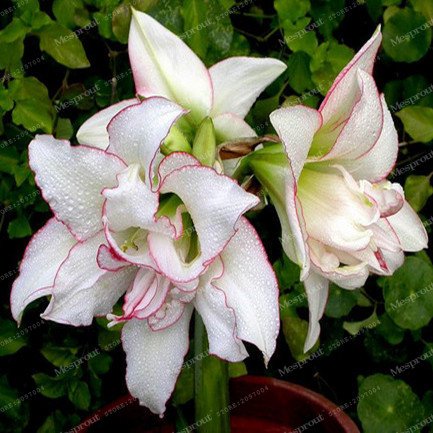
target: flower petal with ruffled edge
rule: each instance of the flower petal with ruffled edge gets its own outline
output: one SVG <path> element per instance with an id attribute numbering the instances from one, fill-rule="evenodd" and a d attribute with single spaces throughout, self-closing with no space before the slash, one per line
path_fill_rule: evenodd
<path id="1" fill-rule="evenodd" d="M 161 272 L 169 277 L 172 281 L 185 282 L 191 281 L 198 277 L 205 269 L 208 264 L 223 250 L 229 240 L 235 233 L 235 226 L 241 215 L 258 203 L 257 197 L 244 191 L 234 180 L 219 174 L 212 168 L 201 166 L 185 166 L 170 173 L 162 182 L 159 189 L 160 193 L 174 193 L 181 199 L 192 219 L 198 237 L 200 248 L 200 254 L 190 263 L 186 264 L 179 256 L 174 239 L 158 233 L 151 232 L 148 237 L 149 246 L 151 254 Z"/>
<path id="2" fill-rule="evenodd" d="M 179 320 L 168 328 L 158 331 L 152 331 L 146 321 L 134 319 L 127 322 L 122 329 L 122 341 L 126 356 L 127 368 L 126 379 L 129 391 L 135 397 L 139 399 L 140 404 L 145 405 L 154 413 L 164 415 L 166 403 L 173 391 L 179 374 L 182 368 L 184 358 L 189 348 L 189 324 L 192 312 L 192 306 L 187 306 Z"/>
<path id="3" fill-rule="evenodd" d="M 111 120 L 123 109 L 131 105 L 137 104 L 141 101 L 134 99 L 123 100 L 100 111 L 91 117 L 82 124 L 76 134 L 77 139 L 80 144 L 95 147 L 105 151 L 109 144 L 109 137 L 107 128 Z"/>
<path id="4" fill-rule="evenodd" d="M 30 166 L 35 173 L 35 179 L 42 192 L 44 199 L 48 202 L 56 217 L 65 224 L 78 240 L 82 241 L 94 235 L 102 228 L 101 215 L 104 198 L 101 193 L 103 188 L 116 186 L 116 175 L 125 168 L 124 162 L 114 155 L 95 148 L 84 146 L 71 146 L 67 141 L 57 140 L 52 136 L 38 135 L 29 145 L 29 160 Z"/>
<path id="5" fill-rule="evenodd" d="M 19 276 L 15 281 L 12 287 L 11 296 L 11 308 L 14 319 L 19 323 L 23 312 L 26 306 L 34 300 L 40 297 L 51 294 L 52 288 L 57 271 L 61 264 L 67 257 L 71 249 L 77 242 L 67 229 L 66 226 L 54 218 L 51 218 L 39 231 L 35 233 L 28 245 L 21 263 Z"/>
<path id="6" fill-rule="evenodd" d="M 239 339 L 249 342 L 255 345 L 262 351 L 266 365 L 275 350 L 276 339 L 279 331 L 279 323 L 278 284 L 272 267 L 268 260 L 267 255 L 256 231 L 246 218 L 242 217 L 237 226 L 237 232 L 224 249 L 220 256 L 223 263 L 224 271 L 221 276 L 212 281 L 212 285 L 224 293 L 227 306 L 233 310 L 236 321 L 236 334 Z"/>
<path id="7" fill-rule="evenodd" d="M 110 313 L 114 305 L 127 289 L 131 283 L 137 271 L 135 267 L 131 266 L 112 272 L 101 269 L 98 265 L 96 258 L 99 247 L 105 240 L 103 231 L 81 243 L 77 243 L 71 250 L 68 256 L 58 270 L 53 287 L 51 301 L 41 318 L 75 326 L 90 325 L 94 316 L 103 315 Z"/>
<path id="8" fill-rule="evenodd" d="M 237 331 L 235 313 L 233 309 L 228 306 L 226 296 L 224 291 L 216 287 L 213 283 L 216 279 L 220 278 L 224 271 L 224 267 L 221 260 L 217 258 L 201 278 L 193 304 L 202 318 L 207 331 L 209 346 L 209 353 L 231 362 L 235 362 L 242 361 L 248 354 L 242 342 L 236 334 Z"/>

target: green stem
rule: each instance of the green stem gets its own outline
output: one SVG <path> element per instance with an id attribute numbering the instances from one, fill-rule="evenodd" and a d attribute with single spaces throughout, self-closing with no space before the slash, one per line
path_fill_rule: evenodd
<path id="1" fill-rule="evenodd" d="M 195 400 L 195 413 L 196 431 L 199 433 L 230 433 L 230 420 L 228 407 L 229 403 L 228 376 L 228 364 L 225 362 L 213 356 L 208 356 L 208 345 L 206 331 L 202 320 L 196 311 L 195 316 L 194 345 L 194 353 L 196 361 L 195 366 L 195 378 L 194 382 Z"/>

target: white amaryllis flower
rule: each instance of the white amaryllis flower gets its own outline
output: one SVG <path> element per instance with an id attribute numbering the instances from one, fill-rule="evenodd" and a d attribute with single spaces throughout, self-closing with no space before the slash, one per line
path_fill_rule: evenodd
<path id="1" fill-rule="evenodd" d="M 385 180 L 394 166 L 398 152 L 398 136 L 384 98 L 379 92 L 371 75 L 376 54 L 381 42 L 381 34 L 378 30 L 338 76 L 318 110 L 299 105 L 276 110 L 269 116 L 283 144 L 284 156 L 279 149 L 264 149 L 252 155 L 251 164 L 260 180 L 268 190 L 281 220 L 283 248 L 287 255 L 302 268 L 301 275 L 308 296 L 310 321 L 305 350 L 309 350 L 317 340 L 320 332 L 319 320 L 323 314 L 327 302 L 329 280 L 346 289 L 361 288 L 370 272 L 382 275 L 391 275 L 404 261 L 403 251 L 417 251 L 427 247 L 427 234 L 421 221 L 405 200 L 401 185 Z"/>
<path id="2" fill-rule="evenodd" d="M 166 402 L 172 392 L 189 346 L 189 322 L 194 306 L 202 317 L 209 336 L 209 352 L 229 361 L 240 361 L 248 355 L 241 340 L 255 344 L 263 353 L 266 362 L 273 353 L 279 326 L 276 279 L 263 247 L 254 229 L 243 216 L 244 212 L 254 206 L 258 199 L 245 191 L 233 180 L 200 163 L 188 153 L 173 153 L 163 159 L 158 149 L 172 126 L 185 111 L 176 104 L 164 98 L 154 97 L 123 109 L 108 126 L 109 146 L 107 151 L 87 146 L 71 146 L 67 141 L 57 140 L 51 136 L 37 136 L 29 146 L 29 159 L 37 183 L 55 215 L 30 241 L 20 268 L 20 275 L 12 287 L 11 302 L 13 317 L 19 322 L 26 306 L 36 298 L 50 294 L 51 300 L 42 317 L 56 322 L 78 326 L 91 324 L 94 316 L 107 315 L 114 323 L 125 322 L 122 332 L 122 342 L 127 355 L 127 383 L 131 393 L 155 413 L 164 414 Z M 113 306 L 124 293 L 123 313 L 120 317 L 111 315 Z"/>
<path id="3" fill-rule="evenodd" d="M 177 103 L 191 112 L 184 118 L 183 127 L 194 129 L 205 117 L 211 117 L 214 124 L 217 138 L 220 142 L 243 137 L 252 137 L 256 135 L 253 129 L 243 120 L 260 93 L 286 69 L 286 65 L 277 59 L 267 58 L 234 57 L 223 60 L 208 69 L 194 52 L 178 37 L 147 14 L 133 10 L 128 45 L 128 49 L 137 95 L 142 97 L 161 96 Z M 90 144 L 106 150 L 108 144 L 107 125 L 113 116 L 122 109 L 137 102 L 136 99 L 129 99 L 102 110 L 83 124 L 77 134 L 78 141 L 83 144 Z"/>

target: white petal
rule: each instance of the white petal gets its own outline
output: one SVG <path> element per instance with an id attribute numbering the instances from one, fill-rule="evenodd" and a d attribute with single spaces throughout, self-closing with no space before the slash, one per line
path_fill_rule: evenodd
<path id="1" fill-rule="evenodd" d="M 235 362 L 242 361 L 248 354 L 243 344 L 236 334 L 236 320 L 234 312 L 232 308 L 228 307 L 226 297 L 224 292 L 213 285 L 212 281 L 216 278 L 220 277 L 224 270 L 222 263 L 220 259 L 216 259 L 209 269 L 200 279 L 200 284 L 194 302 L 195 307 L 202 318 L 206 328 L 209 342 L 209 352 L 214 355 L 231 362 Z"/>
<path id="2" fill-rule="evenodd" d="M 23 311 L 29 303 L 38 298 L 47 295 L 51 293 L 51 287 L 54 283 L 55 276 L 61 264 L 67 256 L 70 250 L 76 242 L 76 239 L 70 234 L 65 225 L 53 218 L 51 218 L 38 232 L 34 234 L 27 247 L 20 265 L 20 274 L 13 284 L 11 294 L 11 308 L 14 319 L 20 323 Z"/>
<path id="3" fill-rule="evenodd" d="M 226 113 L 215 116 L 213 120 L 216 135 L 218 142 L 223 142 L 237 139 L 241 138 L 256 137 L 257 135 L 253 129 L 240 117 L 231 113 Z"/>
<path id="4" fill-rule="evenodd" d="M 96 260 L 98 248 L 105 240 L 102 232 L 83 242 L 77 244 L 70 252 L 67 258 L 60 267 L 56 277 L 52 292 L 51 302 L 41 317 L 45 319 L 75 326 L 90 325 L 94 316 L 107 314 L 111 312 L 113 306 L 131 283 L 137 269 L 131 266 L 115 272 L 106 271 L 99 267 Z"/>
<path id="5" fill-rule="evenodd" d="M 254 344 L 263 352 L 266 365 L 274 352 L 279 329 L 278 284 L 273 269 L 269 262 L 263 246 L 255 230 L 249 222 L 243 216 L 238 225 L 238 231 L 225 248 L 221 255 L 224 267 L 224 271 L 221 277 L 213 281 L 213 285 L 224 292 L 226 299 L 227 306 L 233 309 L 236 321 L 237 336 L 244 341 Z"/>
<path id="6" fill-rule="evenodd" d="M 133 13 L 129 35 L 128 48 L 137 93 L 145 97 L 156 96 L 162 96 L 178 103 L 184 107 L 190 109 L 195 120 L 199 121 L 209 114 L 212 105 L 213 91 L 209 72 L 203 63 L 183 41 L 148 15 L 133 9 Z"/>
<path id="7" fill-rule="evenodd" d="M 394 230 L 400 242 L 401 247 L 404 251 L 413 252 L 421 250 L 428 247 L 428 236 L 425 228 L 417 214 L 406 201 L 399 212 L 387 218 L 388 221 Z"/>
<path id="8" fill-rule="evenodd" d="M 128 164 L 139 164 L 143 167 L 145 174 L 145 181 L 150 185 L 153 179 L 153 164 L 157 153 L 161 144 L 169 133 L 171 127 L 184 112 L 184 110 L 176 104 L 163 98 L 156 97 L 145 100 L 140 104 L 125 108 L 113 119 L 108 127 L 110 139 L 109 151 L 119 156 Z"/>
<path id="9" fill-rule="evenodd" d="M 309 241 L 311 261 L 315 268 L 315 272 L 319 274 L 343 288 L 352 290 L 363 286 L 369 275 L 369 269 L 366 263 L 361 262 L 353 265 L 348 265 L 340 264 L 338 257 L 332 253 L 332 250 L 328 250 L 322 243 L 310 238 Z"/>
<path id="10" fill-rule="evenodd" d="M 162 232 L 174 236 L 174 229 L 167 218 L 157 219 L 156 214 L 158 210 L 159 202 L 159 195 L 151 190 L 142 180 L 140 176 L 140 165 L 134 164 L 118 175 L 118 187 L 104 190 L 103 194 L 106 199 L 104 207 L 104 220 L 109 226 L 110 230 L 117 232 L 125 230 L 133 227 Z"/>
<path id="11" fill-rule="evenodd" d="M 387 177 L 394 167 L 398 154 L 398 135 L 390 112 L 386 104 L 384 95 L 381 95 L 381 100 L 384 117 L 382 132 L 377 142 L 368 152 L 353 160 L 344 161 L 343 165 L 352 175 L 356 179 L 365 179 L 371 182 L 377 182 Z"/>
<path id="12" fill-rule="evenodd" d="M 125 167 L 124 163 L 116 156 L 95 148 L 83 146 L 71 146 L 68 142 L 54 139 L 51 135 L 38 135 L 29 145 L 29 159 L 30 165 L 35 174 L 35 181 L 41 189 L 44 198 L 50 205 L 57 218 L 64 223 L 79 240 L 83 240 L 97 233 L 102 227 L 101 219 L 103 202 L 102 189 L 116 185 L 116 174 Z"/>
<path id="13" fill-rule="evenodd" d="M 338 173 L 322 172 L 311 169 L 305 169 L 300 177 L 298 195 L 301 202 L 307 231 L 310 236 L 326 245 L 349 252 L 366 248 L 374 234 L 368 227 L 379 219 L 379 213 L 377 207 L 373 206 L 351 183 L 355 183 L 347 173 L 346 179 Z"/>
<path id="14" fill-rule="evenodd" d="M 214 100 L 211 114 L 216 115 L 230 112 L 244 118 L 257 98 L 269 84 L 273 82 L 287 67 L 284 63 L 276 59 L 267 58 L 233 57 L 224 60 L 212 66 L 209 70 L 211 77 L 214 90 Z"/>
<path id="15" fill-rule="evenodd" d="M 192 155 L 184 152 L 173 152 L 162 160 L 158 168 L 158 174 L 161 182 L 172 172 L 186 166 L 201 166 L 200 162 Z"/>
<path id="16" fill-rule="evenodd" d="M 322 124 L 322 119 L 320 113 L 313 109 L 303 106 L 293 106 L 295 107 L 282 108 L 278 109 L 271 113 L 270 118 L 272 124 L 283 143 L 289 159 L 291 168 L 296 182 L 297 181 L 306 161 L 315 133 L 318 131 Z"/>
<path id="17" fill-rule="evenodd" d="M 100 111 L 84 122 L 79 129 L 76 135 L 77 139 L 80 144 L 95 147 L 104 150 L 106 150 L 109 144 L 109 138 L 107 128 L 113 117 L 125 108 L 131 105 L 138 104 L 139 100 L 134 98 L 134 99 L 123 100 Z"/>
<path id="18" fill-rule="evenodd" d="M 324 313 L 327 301 L 329 289 L 329 284 L 327 279 L 320 275 L 313 272 L 311 272 L 304 282 L 304 284 L 308 299 L 309 311 L 309 325 L 307 337 L 304 346 L 304 352 L 306 352 L 312 348 L 318 339 L 320 334 L 320 326 L 319 321 L 323 314 Z"/>
<path id="19" fill-rule="evenodd" d="M 98 266 L 102 269 L 112 271 L 116 271 L 126 266 L 129 266 L 130 264 L 122 259 L 120 256 L 118 256 L 114 250 L 106 245 L 101 245 L 98 250 L 97 256 L 97 260 Z"/>
<path id="20" fill-rule="evenodd" d="M 184 358 L 188 351 L 189 345 L 189 325 L 192 309 L 186 308 L 181 318 L 172 326 L 160 331 L 152 331 L 145 320 L 140 321 L 136 319 L 127 322 L 123 328 L 122 333 L 123 347 L 126 353 L 127 368 L 126 379 L 129 391 L 135 397 L 139 399 L 140 404 L 146 406 L 154 413 L 162 415 L 165 411 L 166 403 L 173 391 L 179 374 L 182 367 Z"/>
<path id="21" fill-rule="evenodd" d="M 360 91 L 360 98 L 354 106 L 347 121 L 341 131 L 335 143 L 329 151 L 320 160 L 340 159 L 346 159 L 350 160 L 361 156 L 370 151 L 377 142 L 382 132 L 384 117 L 382 106 L 378 90 L 372 76 L 362 70 L 358 70 L 357 78 Z"/>
<path id="22" fill-rule="evenodd" d="M 331 123 L 337 124 L 346 119 L 351 111 L 359 96 L 359 91 L 357 81 L 357 71 L 360 69 L 372 75 L 374 63 L 382 38 L 379 26 L 378 28 L 370 39 L 357 53 L 348 65 L 340 72 L 319 109 L 323 117 L 323 121 L 324 125 Z"/>
<path id="23" fill-rule="evenodd" d="M 182 282 L 191 281 L 204 271 L 206 267 L 222 250 L 235 232 L 235 226 L 242 214 L 258 203 L 258 198 L 246 192 L 233 180 L 208 167 L 198 166 L 186 166 L 173 172 L 165 178 L 160 189 L 160 193 L 175 193 L 183 202 L 193 221 L 200 245 L 200 255 L 189 264 L 185 264 L 177 252 L 173 239 L 156 233 L 149 234 L 149 248 L 161 272 L 174 281 Z"/>

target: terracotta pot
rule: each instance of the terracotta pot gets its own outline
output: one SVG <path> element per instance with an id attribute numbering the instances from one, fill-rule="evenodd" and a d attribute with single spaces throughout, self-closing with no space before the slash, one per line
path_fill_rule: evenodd
<path id="1" fill-rule="evenodd" d="M 359 429 L 351 419 L 333 403 L 322 396 L 301 386 L 271 378 L 250 376 L 244 376 L 232 380 L 230 385 L 231 405 L 225 410 L 230 411 L 231 419 L 232 433 L 360 433 Z M 139 406 L 137 401 L 130 396 L 124 396 L 96 412 L 71 431 L 75 433 L 95 433 L 111 431 L 122 431 L 122 433 L 171 433 L 175 431 L 172 419 L 172 413 L 168 412 L 166 417 L 162 420 L 152 414 L 146 409 Z M 196 430 L 191 428 L 188 433 Z"/>

